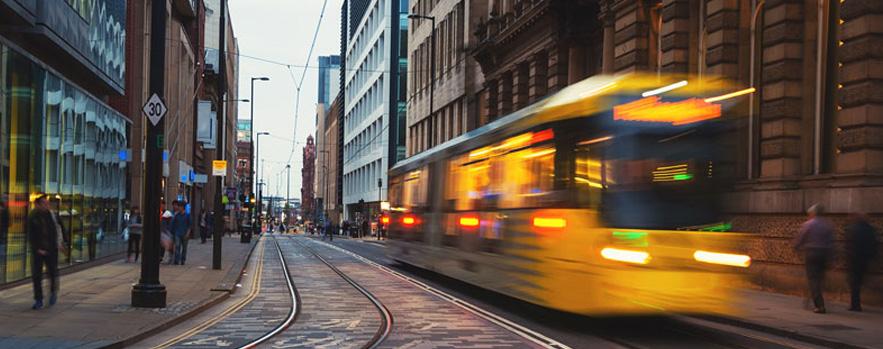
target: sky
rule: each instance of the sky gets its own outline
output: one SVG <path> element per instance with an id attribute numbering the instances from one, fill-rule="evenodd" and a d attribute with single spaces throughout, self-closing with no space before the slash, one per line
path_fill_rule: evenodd
<path id="1" fill-rule="evenodd" d="M 323 6 L 323 0 L 228 0 L 234 33 L 238 40 L 240 56 L 239 67 L 239 99 L 250 99 L 250 77 L 269 77 L 271 81 L 255 81 L 254 94 L 254 132 L 270 132 L 270 136 L 261 136 L 260 141 L 260 157 L 265 160 L 258 164 L 257 174 L 270 184 L 265 188 L 264 195 L 286 196 L 287 173 L 283 171 L 291 158 L 291 181 L 290 194 L 292 198 L 300 198 L 302 158 L 302 149 L 308 135 L 315 134 L 316 108 L 318 97 L 318 56 L 339 54 L 339 37 L 341 0 L 328 0 L 311 58 L 305 71 L 304 67 Z M 249 103 L 240 103 L 239 108 L 239 119 L 249 119 L 250 107 Z M 300 94 L 300 102 L 296 112 L 297 82 L 304 76 Z M 292 155 L 292 138 L 297 141 Z M 295 117 L 297 113 L 297 127 L 295 136 Z"/>

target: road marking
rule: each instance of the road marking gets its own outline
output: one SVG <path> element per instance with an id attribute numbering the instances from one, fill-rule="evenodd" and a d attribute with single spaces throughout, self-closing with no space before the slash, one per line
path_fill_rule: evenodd
<path id="1" fill-rule="evenodd" d="M 421 289 L 433 295 L 459 307 L 479 317 L 497 325 L 507 330 L 512 333 L 544 348 L 555 349 L 570 349 L 570 347 L 555 340 L 493 313 L 426 284 L 389 268 L 379 264 L 346 249 L 321 241 L 313 240 L 314 242 L 323 244 L 329 247 L 347 254 L 367 264 L 412 284 Z"/>
<path id="2" fill-rule="evenodd" d="M 262 276 L 264 261 L 264 239 L 261 239 L 260 246 L 260 254 L 258 258 L 258 264 L 256 265 L 251 287 L 250 291 L 247 296 L 226 310 L 210 319 L 204 323 L 194 327 L 187 331 L 178 335 L 153 348 L 156 349 L 162 349 L 167 348 L 181 341 L 207 329 L 234 313 L 249 303 L 256 298 L 260 291 L 260 281 Z"/>

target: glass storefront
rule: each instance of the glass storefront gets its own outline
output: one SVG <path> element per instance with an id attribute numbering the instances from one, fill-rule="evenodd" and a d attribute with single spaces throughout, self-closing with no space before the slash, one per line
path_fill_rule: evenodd
<path id="1" fill-rule="evenodd" d="M 54 198 L 53 205 L 59 214 L 67 238 L 70 242 L 70 254 L 60 256 L 60 267 L 84 262 L 122 251 L 125 247 L 121 235 L 126 189 L 125 155 L 127 119 L 101 102 L 0 40 L 0 147 L 0 204 L 8 217 L 8 224 L 0 223 L 0 284 L 30 277 L 30 254 L 25 231 L 27 215 L 32 206 L 31 201 L 35 193 L 48 193 Z"/>

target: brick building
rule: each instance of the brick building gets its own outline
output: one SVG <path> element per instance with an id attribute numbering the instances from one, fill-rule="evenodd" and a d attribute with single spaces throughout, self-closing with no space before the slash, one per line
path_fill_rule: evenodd
<path id="1" fill-rule="evenodd" d="M 802 293 L 805 284 L 802 262 L 788 245 L 804 218 L 803 211 L 813 203 L 823 203 L 838 227 L 844 226 L 848 212 L 867 212 L 879 228 L 883 222 L 883 118 L 883 49 L 883 30 L 876 23 L 883 14 L 883 2 L 872 0 L 819 1 L 799 0 L 489 0 L 483 12 L 465 0 L 463 6 L 470 10 L 464 23 L 476 23 L 471 43 L 462 45 L 482 68 L 472 80 L 484 83 L 465 97 L 468 108 L 476 108 L 479 126 L 525 106 L 568 85 L 595 74 L 623 74 L 639 71 L 692 74 L 712 78 L 720 76 L 758 90 L 729 112 L 730 116 L 744 121 L 730 136 L 739 149 L 736 165 L 739 180 L 726 202 L 736 231 L 749 232 L 748 248 L 756 260 L 750 271 L 754 282 L 760 287 L 788 293 Z M 411 120 L 408 150 L 411 155 L 440 142 L 422 137 L 425 132 L 447 139 L 446 133 L 421 130 L 437 130 L 441 121 L 425 121 L 426 70 L 414 68 L 410 77 Z M 448 7 L 457 7 L 459 2 L 411 1 L 411 13 L 446 18 Z M 878 260 L 872 268 L 867 299 L 871 303 L 883 304 L 883 264 Z M 426 28 L 414 22 L 411 38 L 411 61 L 423 68 Z M 847 293 L 841 247 L 828 291 L 841 298 Z M 456 74 L 437 74 L 437 96 L 469 87 L 465 82 L 454 80 Z M 457 63 L 439 43 L 437 58 L 442 73 Z M 838 247 L 844 243 L 843 233 L 838 231 Z M 445 107 L 445 96 L 436 105 Z"/>

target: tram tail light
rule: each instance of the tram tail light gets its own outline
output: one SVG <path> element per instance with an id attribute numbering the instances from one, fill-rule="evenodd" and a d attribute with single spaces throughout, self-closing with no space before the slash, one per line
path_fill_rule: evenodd
<path id="1" fill-rule="evenodd" d="M 477 217 L 471 216 L 464 216 L 459 218 L 459 224 L 464 227 L 475 227 L 479 226 L 480 222 L 480 221 Z"/>
<path id="2" fill-rule="evenodd" d="M 603 258 L 610 260 L 636 264 L 648 264 L 651 258 L 648 252 L 630 250 L 607 247 L 607 248 L 602 249 L 600 253 Z"/>
<path id="3" fill-rule="evenodd" d="M 404 216 L 401 221 L 403 225 L 410 226 L 416 224 L 416 219 L 412 216 Z"/>
<path id="4" fill-rule="evenodd" d="M 694 260 L 705 263 L 725 265 L 746 268 L 750 266 L 751 262 L 751 258 L 746 255 L 713 252 L 698 250 L 693 254 Z"/>
<path id="5" fill-rule="evenodd" d="M 388 216 L 385 216 L 381 217 L 381 223 L 385 225 L 388 225 L 390 221 L 390 218 Z"/>
<path id="6" fill-rule="evenodd" d="M 533 217 L 533 226 L 539 228 L 562 228 L 566 227 L 567 223 L 566 219 L 562 218 L 544 217 Z"/>

